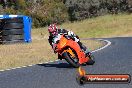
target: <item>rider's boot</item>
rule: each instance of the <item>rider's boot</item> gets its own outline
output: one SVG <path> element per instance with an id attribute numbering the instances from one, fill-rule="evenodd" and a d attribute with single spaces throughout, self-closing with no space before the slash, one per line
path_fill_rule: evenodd
<path id="1" fill-rule="evenodd" d="M 87 49 L 85 45 L 84 45 L 79 41 L 78 43 L 81 49 L 85 52 L 85 56 L 88 57 L 86 56 L 90 56 L 91 52 Z"/>
<path id="2" fill-rule="evenodd" d="M 88 56 L 88 58 L 91 54 L 91 53 L 87 48 L 85 52 L 84 50 L 86 57 Z"/>
<path id="3" fill-rule="evenodd" d="M 62 57 L 59 53 L 58 55 L 58 59 L 62 60 Z"/>

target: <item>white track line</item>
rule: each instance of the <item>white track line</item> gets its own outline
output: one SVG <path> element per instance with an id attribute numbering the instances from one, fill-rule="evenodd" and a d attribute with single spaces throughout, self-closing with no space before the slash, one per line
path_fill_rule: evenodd
<path id="1" fill-rule="evenodd" d="M 92 52 L 93 53 L 101 50 L 109 46 L 110 44 L 111 46 L 111 42 L 107 40 L 101 39 L 97 39 L 97 40 L 106 42 L 108 43 L 104 46 L 96 50 L 90 52 Z M 10 68 L 11 69 L 0 70 L 0 72 L 5 71 L 9 70 L 8 71 L 10 70 L 22 68 L 29 67 L 36 65 L 37 64 L 33 64 L 29 65 L 20 67 Z M 37 63 L 40 64 L 48 63 L 60 61 L 59 58 L 58 60 L 46 62 L 42 63 Z"/>
<path id="2" fill-rule="evenodd" d="M 100 48 L 93 51 L 92 52 L 92 53 L 95 52 L 99 51 L 109 46 L 110 44 L 111 46 L 111 42 L 107 40 L 101 39 L 97 39 L 97 40 L 106 42 L 108 43 L 104 46 Z"/>

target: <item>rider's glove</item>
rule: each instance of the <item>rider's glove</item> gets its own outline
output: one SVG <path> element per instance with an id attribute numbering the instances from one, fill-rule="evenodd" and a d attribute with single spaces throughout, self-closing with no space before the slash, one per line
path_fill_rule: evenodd
<path id="1" fill-rule="evenodd" d="M 56 49 L 54 50 L 53 50 L 55 54 L 57 53 Z"/>
<path id="2" fill-rule="evenodd" d="M 71 40 L 71 36 L 67 35 L 64 35 L 65 38 L 69 40 L 70 38 Z"/>
<path id="3" fill-rule="evenodd" d="M 52 49 L 53 47 L 54 53 L 57 53 L 56 50 L 57 47 L 56 44 L 53 44 Z"/>

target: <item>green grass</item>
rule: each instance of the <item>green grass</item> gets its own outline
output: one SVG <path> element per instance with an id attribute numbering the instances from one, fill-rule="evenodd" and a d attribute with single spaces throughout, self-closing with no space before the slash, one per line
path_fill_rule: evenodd
<path id="1" fill-rule="evenodd" d="M 59 28 L 64 28 L 70 30 L 71 30 L 77 34 L 81 38 L 90 38 L 105 37 L 109 37 L 126 36 L 131 36 L 132 32 L 132 14 L 120 14 L 118 15 L 110 15 L 102 16 L 90 19 L 87 19 L 85 20 L 72 23 L 68 22 L 61 25 L 58 25 Z M 40 30 L 38 29 L 39 30 L 33 29 L 36 30 L 35 33 L 38 32 L 42 34 L 38 34 L 44 37 L 46 33 L 46 35 L 48 35 L 47 28 L 47 27 L 43 28 L 40 28 Z"/>
<path id="2" fill-rule="evenodd" d="M 57 55 L 54 54 L 52 50 L 52 49 L 48 43 L 47 39 L 49 34 L 48 35 L 47 27 L 43 27 L 45 28 L 41 28 L 33 29 L 32 32 L 32 39 L 33 39 L 32 43 L 26 44 L 20 44 L 4 45 L 0 45 L 0 69 L 4 69 L 21 66 L 25 65 L 41 63 L 43 62 L 56 60 L 57 59 Z M 110 15 L 102 16 L 94 18 L 76 22 L 72 23 L 65 23 L 61 25 L 58 25 L 59 28 L 63 28 L 71 30 L 77 34 L 80 38 L 92 38 L 105 37 L 109 37 L 128 36 L 132 36 L 132 14 L 129 15 L 125 14 L 122 14 L 118 15 Z M 103 45 L 102 44 L 102 43 L 98 41 L 90 40 L 80 40 L 86 45 L 91 49 L 89 50 L 93 50 Z"/>
<path id="3" fill-rule="evenodd" d="M 121 15 L 111 15 L 101 16 L 96 18 L 88 19 L 83 21 L 77 22 L 70 24 L 72 23 L 66 23 L 60 26 L 61 27 L 69 29 L 71 29 L 82 38 L 91 37 L 91 38 L 104 37 L 110 37 L 125 36 L 131 36 L 132 32 L 132 14 L 128 15 L 124 14 L 119 14 Z"/>

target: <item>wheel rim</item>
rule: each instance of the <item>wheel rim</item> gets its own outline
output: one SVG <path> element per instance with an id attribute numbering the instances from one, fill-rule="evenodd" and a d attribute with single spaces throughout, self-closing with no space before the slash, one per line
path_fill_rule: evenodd
<path id="1" fill-rule="evenodd" d="M 72 56 L 68 53 L 71 59 L 73 61 L 77 64 L 79 62 L 78 58 L 77 58 L 75 53 L 74 52 L 75 56 L 76 57 L 71 57 Z"/>

